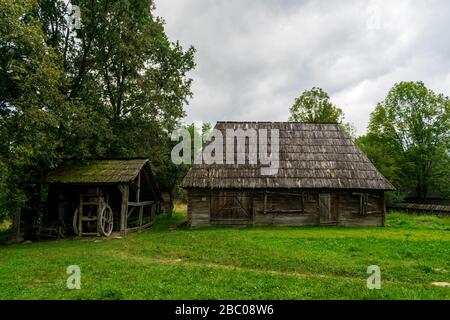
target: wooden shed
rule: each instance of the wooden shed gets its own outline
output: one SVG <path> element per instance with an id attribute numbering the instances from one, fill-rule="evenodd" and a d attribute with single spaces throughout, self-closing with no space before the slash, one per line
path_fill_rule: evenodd
<path id="1" fill-rule="evenodd" d="M 218 122 L 215 127 L 226 137 L 227 129 L 268 129 L 279 129 L 279 168 L 277 174 L 268 176 L 261 174 L 261 164 L 231 164 L 193 165 L 182 183 L 188 194 L 188 220 L 191 227 L 218 225 L 338 225 L 349 226 L 385 226 L 385 207 L 384 192 L 395 188 L 381 174 L 347 134 L 338 124 L 292 123 L 288 122 Z M 248 144 L 244 151 L 234 150 L 235 154 L 249 151 Z M 225 139 L 223 145 L 223 153 L 227 152 Z"/>
<path id="2" fill-rule="evenodd" d="M 108 236 L 114 231 L 119 231 L 123 235 L 130 231 L 142 229 L 151 226 L 160 210 L 161 198 L 160 192 L 153 176 L 148 159 L 114 159 L 112 160 L 99 160 L 76 162 L 64 165 L 48 174 L 46 181 L 48 185 L 47 211 L 44 217 L 46 221 L 58 221 L 60 226 L 65 226 L 65 232 L 74 233 L 79 236 L 94 235 Z"/>

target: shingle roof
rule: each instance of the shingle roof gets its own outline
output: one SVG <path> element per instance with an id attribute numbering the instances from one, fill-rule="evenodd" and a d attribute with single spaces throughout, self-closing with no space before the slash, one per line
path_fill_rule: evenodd
<path id="1" fill-rule="evenodd" d="M 181 185 L 186 188 L 234 188 L 238 189 L 269 188 L 326 188 L 395 190 L 392 184 L 377 170 L 364 153 L 360 150 L 349 136 L 342 130 L 338 124 L 279 122 L 218 122 L 214 128 L 221 131 L 224 137 L 224 153 L 226 149 L 225 137 L 226 129 L 279 129 L 279 169 L 276 175 L 270 176 L 261 175 L 261 164 L 249 165 L 246 161 L 245 165 L 216 164 L 210 165 L 193 165 Z"/>
<path id="2" fill-rule="evenodd" d="M 142 168 L 148 163 L 149 159 L 122 159 L 118 160 L 95 160 L 82 162 L 78 162 L 63 166 L 49 173 L 46 180 L 48 183 L 69 184 L 99 184 L 122 183 L 128 183 L 135 179 Z"/>

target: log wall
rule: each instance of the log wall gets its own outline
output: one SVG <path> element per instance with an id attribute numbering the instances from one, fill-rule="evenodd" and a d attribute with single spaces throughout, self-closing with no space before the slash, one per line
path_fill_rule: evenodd
<path id="1" fill-rule="evenodd" d="M 217 191 L 205 189 L 188 189 L 188 221 L 190 227 L 201 227 L 215 225 L 227 225 L 231 226 L 242 225 L 266 225 L 289 226 L 322 225 L 365 226 L 383 226 L 385 219 L 384 199 L 382 191 L 371 191 L 311 190 L 282 190 L 262 191 L 248 190 L 244 191 L 234 190 L 225 190 Z M 240 204 L 243 208 L 242 212 L 248 212 L 248 218 L 244 215 L 229 215 L 230 210 L 238 213 Z M 319 195 L 321 195 L 321 201 L 326 201 L 326 205 L 319 209 Z M 234 202 L 230 200 L 231 196 L 237 198 Z M 225 201 L 223 197 L 229 197 Z"/>
<path id="2" fill-rule="evenodd" d="M 188 222 L 189 226 L 194 228 L 199 227 L 210 226 L 210 191 L 190 189 L 188 192 Z"/>

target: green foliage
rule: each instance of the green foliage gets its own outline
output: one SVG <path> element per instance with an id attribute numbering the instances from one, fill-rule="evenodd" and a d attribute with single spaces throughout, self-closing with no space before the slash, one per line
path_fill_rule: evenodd
<path id="1" fill-rule="evenodd" d="M 36 1 L 22 0 L 17 1 L 5 0 L 0 3 L 0 76 L 0 159 L 2 166 L 1 174 L 0 215 L 11 215 L 24 205 L 27 195 L 23 187 L 23 181 L 32 181 L 35 176 L 39 177 L 41 168 L 48 167 L 57 159 L 58 150 L 61 146 L 58 127 L 61 120 L 61 114 L 66 111 L 65 97 L 58 88 L 63 81 L 63 75 L 60 58 L 54 49 L 46 45 L 46 35 L 42 30 L 40 21 L 35 17 L 34 12 L 37 6 Z"/>
<path id="2" fill-rule="evenodd" d="M 85 0 L 73 1 L 81 10 L 81 30 L 71 30 L 66 21 L 71 13 L 63 1 L 43 0 L 5 0 L 0 3 L 0 107 L 0 159 L 3 165 L 0 186 L 0 206 L 19 209 L 32 194 L 39 194 L 39 183 L 47 172 L 66 159 L 77 158 L 148 156 L 153 159 L 167 150 L 161 145 L 185 114 L 183 108 L 191 94 L 191 80 L 187 74 L 194 66 L 194 48 L 184 49 L 177 43 L 171 43 L 164 32 L 164 21 L 154 15 L 153 1 L 109 0 L 91 1 Z M 11 208 L 1 212 L 12 215 Z M 1 199 L 9 199 L 13 207 Z"/>
<path id="3" fill-rule="evenodd" d="M 173 202 L 176 195 L 183 201 L 187 200 L 186 191 L 179 187 L 180 183 L 189 170 L 194 161 L 195 155 L 202 150 L 201 149 L 197 149 L 194 143 L 194 139 L 200 139 L 197 141 L 202 141 L 202 146 L 207 132 L 211 129 L 211 125 L 208 122 L 203 124 L 202 128 L 196 128 L 195 123 L 191 123 L 191 124 L 179 127 L 189 131 L 191 143 L 191 164 L 184 163 L 177 165 L 172 162 L 171 156 L 171 152 L 175 145 L 179 143 L 179 141 L 172 141 L 170 137 L 167 137 L 160 145 L 162 151 L 159 156 L 154 162 L 156 176 L 160 177 L 159 184 L 163 189 L 169 192 L 170 200 L 170 207 L 169 211 L 172 212 L 173 208 Z"/>
<path id="4" fill-rule="evenodd" d="M 378 104 L 371 116 L 368 135 L 357 140 L 360 146 L 379 169 L 399 189 L 400 193 L 411 192 L 411 186 L 415 186 L 415 193 L 420 198 L 426 197 L 429 189 L 437 190 L 444 196 L 448 196 L 450 187 L 450 157 L 449 153 L 450 141 L 450 99 L 441 94 L 437 94 L 430 90 L 421 82 L 401 82 L 392 88 L 383 102 Z"/>
<path id="5" fill-rule="evenodd" d="M 333 104 L 328 94 L 321 88 L 314 87 L 310 90 L 305 90 L 300 97 L 296 98 L 295 102 L 290 108 L 291 115 L 288 121 L 301 122 L 324 123 L 339 123 L 349 135 L 354 136 L 354 127 L 348 123 L 344 122 L 344 114 L 342 109 Z"/>
<path id="6" fill-rule="evenodd" d="M 124 239 L 101 240 L 69 240 L 7 246 L 2 248 L 2 262 L 0 266 L 0 299 L 450 299 L 448 288 L 432 286 L 432 282 L 448 282 L 449 272 L 450 218 L 441 218 L 400 214 L 388 214 L 386 228 L 291 227 L 208 228 L 197 230 L 190 230 L 181 225 L 186 218 L 181 213 L 175 213 L 173 217 L 159 216 L 155 226 L 142 232 L 130 234 Z M 370 290 L 366 289 L 367 267 L 374 264 L 380 266 L 382 274 L 382 290 Z M 66 290 L 66 267 L 73 264 L 81 267 L 81 290 Z"/>
<path id="7" fill-rule="evenodd" d="M 379 171 L 396 187 L 395 191 L 386 193 L 386 202 L 391 203 L 402 202 L 408 194 L 410 190 L 410 186 L 414 184 L 413 178 L 409 175 L 405 169 L 408 164 L 403 161 L 402 154 L 397 149 L 386 143 L 378 136 L 370 132 L 365 135 L 359 137 L 354 141 L 368 157 Z"/>
<path id="8" fill-rule="evenodd" d="M 343 111 L 332 103 L 328 94 L 320 88 L 313 87 L 311 90 L 305 90 L 300 97 L 296 99 L 293 105 L 290 109 L 291 116 L 290 117 L 290 121 L 306 122 L 329 122 L 342 123 L 344 116 Z"/>

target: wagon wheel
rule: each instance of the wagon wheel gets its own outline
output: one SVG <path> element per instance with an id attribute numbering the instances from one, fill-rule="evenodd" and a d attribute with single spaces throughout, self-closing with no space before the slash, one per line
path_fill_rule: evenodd
<path id="1" fill-rule="evenodd" d="M 99 229 L 102 235 L 108 237 L 110 236 L 113 230 L 113 212 L 110 206 L 106 204 L 105 204 L 100 215 L 100 222 Z"/>
<path id="2" fill-rule="evenodd" d="M 73 220 L 73 228 L 74 234 L 80 236 L 78 228 L 79 211 L 79 208 L 78 208 L 74 211 Z"/>

